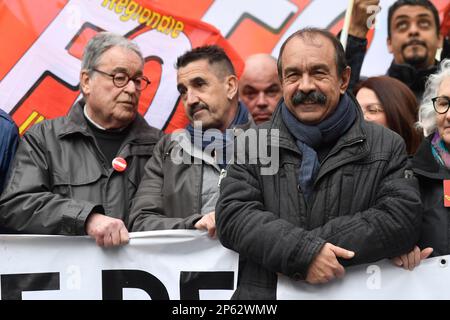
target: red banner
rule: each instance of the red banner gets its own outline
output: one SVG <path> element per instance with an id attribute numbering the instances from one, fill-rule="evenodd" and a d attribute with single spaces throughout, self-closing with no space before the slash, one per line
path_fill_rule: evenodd
<path id="1" fill-rule="evenodd" d="M 174 15 L 158 7 L 150 1 L 108 0 L 89 1 L 83 0 L 7 0 L 0 3 L 0 28 L 2 60 L 0 67 L 0 99 L 2 107 L 12 115 L 22 135 L 31 125 L 45 119 L 65 115 L 80 95 L 78 79 L 83 48 L 88 41 L 99 31 L 113 31 L 136 41 L 143 52 L 145 60 L 144 74 L 152 81 L 151 85 L 142 92 L 139 107 L 139 111 L 151 125 L 169 132 L 186 125 L 187 121 L 176 87 L 176 72 L 174 65 L 177 57 L 192 48 L 206 44 L 217 44 L 225 49 L 232 60 L 238 73 L 243 70 L 243 61 L 216 28 L 203 22 Z"/>

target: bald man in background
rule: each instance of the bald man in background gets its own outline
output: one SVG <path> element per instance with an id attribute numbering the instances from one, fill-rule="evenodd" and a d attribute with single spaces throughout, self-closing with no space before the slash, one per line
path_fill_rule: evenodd
<path id="1" fill-rule="evenodd" d="M 255 123 L 259 124 L 271 119 L 272 114 L 276 107 L 278 102 L 282 96 L 281 85 L 278 76 L 276 59 L 268 54 L 262 53 L 249 56 L 245 63 L 245 68 L 239 82 L 239 90 L 240 100 L 246 105 L 252 116 Z"/>

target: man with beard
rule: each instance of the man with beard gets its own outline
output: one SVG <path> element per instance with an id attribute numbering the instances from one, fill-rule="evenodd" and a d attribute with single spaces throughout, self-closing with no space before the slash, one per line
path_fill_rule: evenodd
<path id="1" fill-rule="evenodd" d="M 93 37 L 85 47 L 81 64 L 80 87 L 84 98 L 73 106 L 67 116 L 45 121 L 35 125 L 26 132 L 18 148 L 12 171 L 12 175 L 0 200 L 0 225 L 22 233 L 74 235 L 89 235 L 94 238 L 99 246 L 115 246 L 127 243 L 130 238 L 126 227 L 131 199 L 142 176 L 143 167 L 152 154 L 153 148 L 161 136 L 160 131 L 149 126 L 143 117 L 138 114 L 138 103 L 141 91 L 147 87 L 149 80 L 143 75 L 144 59 L 137 45 L 120 35 L 102 31 Z"/>
<path id="2" fill-rule="evenodd" d="M 239 81 L 239 96 L 241 100 L 249 110 L 255 123 L 259 124 L 269 120 L 279 101 L 282 96 L 280 84 L 277 71 L 276 59 L 269 54 L 262 53 L 252 55 L 246 59 L 244 70 Z"/>
<path id="3" fill-rule="evenodd" d="M 346 92 L 350 77 L 350 69 L 346 64 L 344 51 L 339 41 L 328 31 L 313 28 L 298 31 L 289 37 L 281 47 L 278 62 L 278 70 L 282 86 L 283 98 L 274 113 L 271 121 L 259 126 L 259 130 L 269 130 L 268 148 L 274 145 L 279 153 L 279 169 L 270 175 L 262 171 L 265 161 L 254 164 L 231 164 L 221 184 L 220 196 L 216 208 L 217 233 L 222 245 L 240 253 L 240 276 L 234 299 L 274 299 L 278 273 L 313 284 L 324 283 L 345 276 L 345 266 L 372 262 L 411 251 L 419 234 L 422 209 L 417 182 L 409 170 L 404 142 L 397 134 L 383 127 L 365 121 L 356 100 Z M 274 133 L 280 139 L 271 139 Z"/>
<path id="4" fill-rule="evenodd" d="M 215 207 L 218 196 L 220 177 L 224 175 L 226 165 L 232 151 L 234 136 L 239 132 L 236 128 L 246 129 L 250 124 L 248 112 L 242 104 L 238 102 L 238 82 L 232 63 L 222 48 L 215 46 L 202 46 L 187 52 L 178 58 L 176 65 L 177 69 L 177 86 L 190 123 L 186 129 L 164 137 L 155 148 L 155 152 L 151 160 L 146 164 L 143 178 L 132 204 L 130 222 L 133 231 L 172 229 L 194 229 L 207 230 L 211 237 L 215 237 Z"/>
<path id="5" fill-rule="evenodd" d="M 394 59 L 386 74 L 395 78 L 406 84 L 415 94 L 419 101 L 423 94 L 426 80 L 428 76 L 436 72 L 438 63 L 435 58 L 438 49 L 442 47 L 443 42 L 443 38 L 440 33 L 439 14 L 435 6 L 428 0 L 398 0 L 389 8 L 388 15 L 388 33 L 387 44 L 389 52 L 393 54 Z M 357 33 L 353 32 L 355 36 L 349 38 L 347 47 L 357 48 L 364 51 L 367 44 L 365 36 L 368 30 L 367 25 L 367 21 L 360 19 L 355 19 L 352 23 L 351 29 L 365 31 Z M 360 70 L 364 57 L 364 53 L 360 54 L 354 49 L 351 53 L 347 53 L 347 57 L 359 57 L 356 59 L 352 59 L 352 68 Z M 448 52 L 444 51 L 441 59 L 448 58 Z M 356 0 L 356 2 L 363 2 L 369 0 Z M 359 75 L 354 75 L 355 78 L 359 78 Z"/>

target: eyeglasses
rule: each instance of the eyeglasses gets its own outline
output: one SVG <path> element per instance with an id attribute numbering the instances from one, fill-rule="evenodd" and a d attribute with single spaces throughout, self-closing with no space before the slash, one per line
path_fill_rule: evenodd
<path id="1" fill-rule="evenodd" d="M 379 113 L 383 113 L 384 111 L 383 107 L 381 105 L 377 104 L 372 104 L 368 105 L 363 107 L 363 105 L 361 108 L 363 112 L 363 114 L 377 115 Z"/>
<path id="2" fill-rule="evenodd" d="M 114 74 L 110 74 L 100 70 L 94 68 L 93 71 L 103 74 L 103 75 L 111 77 L 114 85 L 118 88 L 122 88 L 126 86 L 129 82 L 131 80 L 133 81 L 137 90 L 140 91 L 144 90 L 151 82 L 150 81 L 147 77 L 143 76 L 139 76 L 132 78 L 127 74 L 123 72 L 119 72 Z"/>
<path id="3" fill-rule="evenodd" d="M 432 100 L 435 111 L 440 114 L 445 114 L 449 110 L 450 104 L 450 98 L 445 96 L 439 96 L 441 97 L 437 97 L 430 99 Z"/>

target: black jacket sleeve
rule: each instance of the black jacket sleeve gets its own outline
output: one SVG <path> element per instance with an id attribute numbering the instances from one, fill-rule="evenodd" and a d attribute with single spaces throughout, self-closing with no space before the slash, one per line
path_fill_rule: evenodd
<path id="1" fill-rule="evenodd" d="M 365 56 L 366 53 L 367 41 L 366 39 L 363 39 L 349 35 L 347 41 L 347 45 L 345 54 L 346 56 L 347 63 L 351 68 L 351 76 L 348 90 L 351 92 L 360 79 L 360 75 Z"/>
<path id="2" fill-rule="evenodd" d="M 423 210 L 420 195 L 418 182 L 410 170 L 404 145 L 400 139 L 393 140 L 391 156 L 389 164 L 383 173 L 383 179 L 376 192 L 376 200 L 373 206 L 363 211 L 350 215 L 343 216 L 332 219 L 322 226 L 311 231 L 313 235 L 320 237 L 333 244 L 355 252 L 354 258 L 347 260 L 339 260 L 344 265 L 352 265 L 373 262 L 388 257 L 394 257 L 409 252 L 417 242 L 420 233 L 421 219 Z"/>

